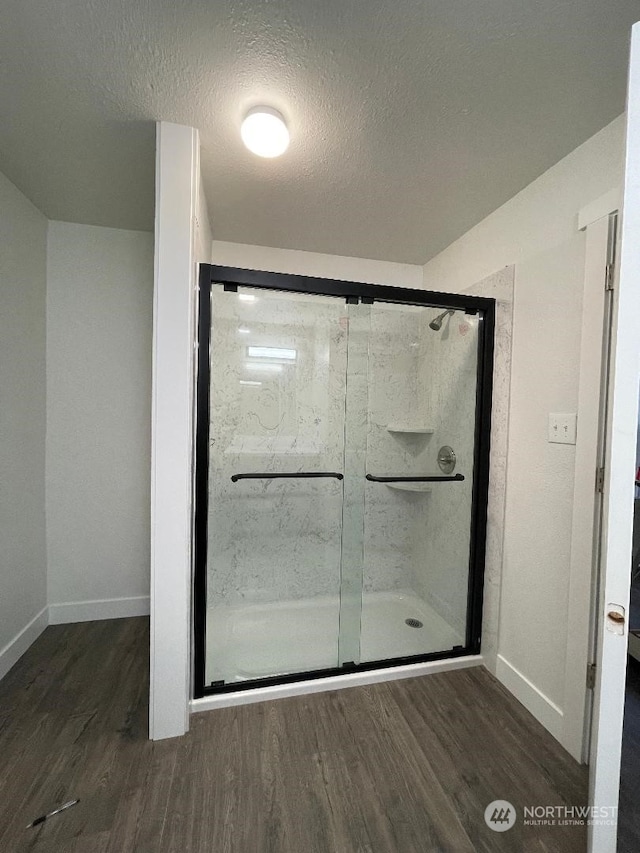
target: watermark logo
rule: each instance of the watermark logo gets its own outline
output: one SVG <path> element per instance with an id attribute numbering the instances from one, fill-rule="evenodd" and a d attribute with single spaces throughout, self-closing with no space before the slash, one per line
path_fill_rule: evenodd
<path id="1" fill-rule="evenodd" d="M 505 832 L 513 827 L 516 821 L 516 812 L 515 808 L 510 802 L 503 800 L 494 800 L 486 807 L 484 815 L 487 826 L 494 831 L 499 832 Z"/>
<path id="2" fill-rule="evenodd" d="M 536 805 L 536 806 L 524 806 L 523 822 L 525 826 L 562 826 L 615 825 L 617 820 L 617 807 L 597 806 Z"/>
<path id="3" fill-rule="evenodd" d="M 615 825 L 617 818 L 617 807 L 592 806 L 586 805 L 577 806 L 565 805 L 529 805 L 524 807 L 522 817 L 523 827 L 537 827 Z M 517 817 L 516 809 L 513 804 L 505 800 L 494 800 L 485 808 L 484 817 L 487 827 L 497 832 L 504 832 L 510 829 L 515 825 Z"/>

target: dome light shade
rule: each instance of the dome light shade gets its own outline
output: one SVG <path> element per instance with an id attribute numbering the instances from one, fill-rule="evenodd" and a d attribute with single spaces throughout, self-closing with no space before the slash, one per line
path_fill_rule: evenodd
<path id="1" fill-rule="evenodd" d="M 241 130 L 241 137 L 246 147 L 252 152 L 261 157 L 270 158 L 280 156 L 288 148 L 290 136 L 285 121 L 281 114 L 272 108 L 263 106 L 251 109 L 242 123 Z"/>

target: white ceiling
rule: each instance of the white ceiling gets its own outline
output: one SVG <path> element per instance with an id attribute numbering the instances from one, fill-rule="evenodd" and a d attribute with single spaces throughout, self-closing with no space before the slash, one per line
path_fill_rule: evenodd
<path id="1" fill-rule="evenodd" d="M 0 168 L 50 218 L 133 229 L 152 229 L 155 118 L 197 126 L 201 133 L 203 173 L 214 235 L 217 239 L 421 264 L 623 111 L 629 28 L 640 15 L 640 0 L 261 0 L 3 0 L 0 24 Z M 242 148 L 238 125 L 246 109 L 262 102 L 278 108 L 288 119 L 293 143 L 280 160 L 261 160 Z"/>

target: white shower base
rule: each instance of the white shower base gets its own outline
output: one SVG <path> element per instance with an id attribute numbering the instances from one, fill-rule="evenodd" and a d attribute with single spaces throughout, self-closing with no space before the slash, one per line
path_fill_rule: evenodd
<path id="1" fill-rule="evenodd" d="M 339 598 L 327 596 L 304 600 L 211 607 L 207 614 L 207 630 L 206 683 L 222 680 L 226 683 L 239 683 L 259 678 L 333 668 L 338 667 L 338 638 Z M 373 592 L 363 594 L 361 622 L 360 662 L 387 660 L 447 650 L 464 643 L 464 638 L 425 602 L 412 592 Z M 405 621 L 409 617 L 424 623 L 420 628 L 409 627 Z"/>

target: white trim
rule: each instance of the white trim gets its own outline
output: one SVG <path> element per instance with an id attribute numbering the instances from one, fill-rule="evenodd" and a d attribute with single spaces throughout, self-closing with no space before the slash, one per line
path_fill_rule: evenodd
<path id="1" fill-rule="evenodd" d="M 577 419 L 578 427 L 575 453 L 570 556 L 568 609 L 566 628 L 566 653 L 563 702 L 564 726 L 561 742 L 577 761 L 586 761 L 585 732 L 589 725 L 590 699 L 586 685 L 587 664 L 591 658 L 590 623 L 593 592 L 594 548 L 597 534 L 595 476 L 598 459 L 601 412 L 601 379 L 603 363 L 603 341 L 605 310 L 605 284 L 609 230 L 609 213 L 587 226 L 585 236 L 585 257 Z"/>
<path id="2" fill-rule="evenodd" d="M 73 602 L 54 603 L 49 605 L 49 624 L 63 624 L 149 615 L 149 596 L 139 596 L 137 597 L 119 598 Z"/>
<path id="3" fill-rule="evenodd" d="M 482 655 L 476 655 L 443 660 L 404 665 L 387 668 L 328 676 L 324 678 L 303 680 L 291 683 L 259 688 L 242 690 L 190 700 L 190 713 L 198 713 L 206 711 L 307 694 L 366 685 L 383 682 L 484 665 Z"/>
<path id="4" fill-rule="evenodd" d="M 515 667 L 499 654 L 497 658 L 496 675 L 498 679 L 556 739 L 561 740 L 563 728 L 563 711 L 544 694 L 527 678 Z"/>
<path id="5" fill-rule="evenodd" d="M 583 230 L 596 221 L 620 209 L 622 200 L 622 189 L 619 187 L 611 190 L 583 207 L 578 214 L 578 230 Z"/>
<path id="6" fill-rule="evenodd" d="M 36 616 L 32 618 L 28 624 L 0 651 L 0 679 L 2 679 L 17 662 L 44 630 L 49 623 L 48 616 L 48 608 L 45 606 Z"/>

